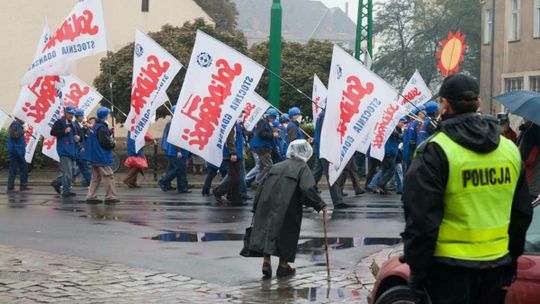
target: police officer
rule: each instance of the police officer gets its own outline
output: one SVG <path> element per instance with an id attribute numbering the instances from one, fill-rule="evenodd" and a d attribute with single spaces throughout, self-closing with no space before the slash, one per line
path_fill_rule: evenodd
<path id="1" fill-rule="evenodd" d="M 109 128 L 107 121 L 110 113 L 110 109 L 102 107 L 97 110 L 97 120 L 88 134 L 88 146 L 90 150 L 90 158 L 92 165 L 92 177 L 86 199 L 88 203 L 96 203 L 101 202 L 97 197 L 96 193 L 102 180 L 105 185 L 106 189 L 105 203 L 118 203 L 116 184 L 114 178 L 114 172 L 112 168 L 113 162 L 112 152 L 115 147 L 115 143 L 113 135 L 114 130 Z"/>
<path id="2" fill-rule="evenodd" d="M 9 168 L 8 185 L 7 189 L 8 193 L 14 193 L 18 191 L 15 188 L 15 181 L 17 173 L 17 169 L 19 169 L 20 179 L 20 190 L 22 191 L 31 190 L 28 187 L 28 166 L 25 160 L 26 147 L 25 134 L 27 130 L 24 125 L 23 121 L 16 118 L 10 125 L 7 141 L 7 147 L 9 159 Z"/>
<path id="3" fill-rule="evenodd" d="M 259 172 L 255 180 L 252 184 L 252 187 L 257 187 L 258 185 L 264 178 L 270 170 L 273 164 L 272 159 L 272 151 L 274 147 L 274 139 L 279 137 L 279 132 L 273 132 L 272 125 L 279 115 L 278 110 L 271 108 L 267 110 L 264 118 L 259 121 L 253 131 L 254 135 L 250 142 L 250 147 L 257 155 L 259 159 Z"/>
<path id="4" fill-rule="evenodd" d="M 291 142 L 297 139 L 304 139 L 304 136 L 301 130 L 300 125 L 300 124 L 302 120 L 302 115 L 301 111 L 298 107 L 294 107 L 290 109 L 289 110 L 290 123 L 287 126 L 287 145 Z"/>
<path id="5" fill-rule="evenodd" d="M 497 121 L 493 118 L 475 114 L 479 104 L 479 87 L 475 80 L 468 76 L 455 74 L 445 78 L 440 89 L 440 100 L 442 119 L 434 136 L 417 148 L 417 154 L 407 174 L 403 199 L 405 209 L 406 227 L 402 235 L 404 242 L 404 258 L 411 268 L 410 287 L 417 296 L 425 301 L 430 296 L 432 303 L 504 303 L 505 296 L 504 286 L 508 286 L 515 280 L 517 259 L 523 253 L 526 231 L 531 221 L 532 211 L 525 181 L 519 152 L 513 143 L 501 136 Z"/>
<path id="6" fill-rule="evenodd" d="M 54 123 L 50 133 L 51 136 L 55 136 L 57 141 L 57 152 L 60 158 L 60 166 L 62 173 L 62 175 L 56 178 L 51 184 L 57 193 L 59 190 L 60 184 L 62 187 L 62 197 L 66 198 L 76 196 L 76 194 L 70 190 L 72 190 L 72 185 L 73 173 L 77 156 L 78 145 L 75 139 L 75 132 L 73 124 L 73 120 L 75 112 L 75 108 L 71 105 L 64 108 L 64 117 L 60 118 Z"/>

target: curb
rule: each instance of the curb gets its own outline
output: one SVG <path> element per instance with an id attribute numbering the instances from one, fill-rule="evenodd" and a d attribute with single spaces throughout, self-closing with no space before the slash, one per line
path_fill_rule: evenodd
<path id="1" fill-rule="evenodd" d="M 360 261 L 355 268 L 354 272 L 356 276 L 357 281 L 365 288 L 366 288 L 370 293 L 377 279 L 373 276 L 373 270 L 379 270 L 384 262 L 391 258 L 396 256 L 400 256 L 403 252 L 403 244 L 401 243 L 394 246 L 386 248 L 367 257 Z"/>

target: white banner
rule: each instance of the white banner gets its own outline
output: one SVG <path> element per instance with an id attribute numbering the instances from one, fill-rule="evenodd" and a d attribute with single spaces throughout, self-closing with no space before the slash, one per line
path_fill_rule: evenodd
<path id="1" fill-rule="evenodd" d="M 102 1 L 100 0 L 80 0 L 60 25 L 43 46 L 39 55 L 23 78 L 23 84 L 27 84 L 33 81 L 36 77 L 47 75 L 67 75 L 69 70 L 69 65 L 71 61 L 103 52 L 107 51 L 106 34 Z"/>
<path id="2" fill-rule="evenodd" d="M 386 142 L 391 135 L 401 118 L 411 112 L 415 106 L 418 107 L 424 104 L 432 98 L 432 94 L 418 71 L 416 71 L 406 86 L 400 98 L 400 102 L 396 104 L 392 104 L 387 107 L 379 118 L 371 137 L 371 143 L 370 156 L 382 161 L 384 157 L 385 151 L 384 147 Z"/>
<path id="3" fill-rule="evenodd" d="M 139 30 L 136 30 L 136 37 L 134 51 L 134 61 L 132 86 L 131 109 L 125 123 L 131 132 L 131 138 L 135 140 L 135 150 L 138 151 L 144 146 L 144 137 L 147 132 L 156 109 L 166 101 L 166 91 L 176 75 L 182 67 L 182 64 L 158 44 L 148 36 Z"/>
<path id="4" fill-rule="evenodd" d="M 40 76 L 49 75 L 64 75 L 69 73 L 70 67 L 70 63 L 60 58 L 58 48 L 56 47 L 48 49 L 45 48 L 51 37 L 48 23 L 46 22 L 39 41 L 34 58 L 32 63 L 23 77 L 22 84 L 28 84 L 34 81 Z"/>
<path id="5" fill-rule="evenodd" d="M 59 86 L 59 76 L 45 76 L 37 78 L 32 84 L 22 87 L 18 100 L 13 111 L 13 115 L 34 127 L 37 132 L 47 138 L 51 138 L 49 132 L 53 125 L 62 115 L 62 104 L 61 100 L 58 96 L 59 92 L 57 86 Z"/>
<path id="6" fill-rule="evenodd" d="M 198 30 L 196 39 L 185 80 L 180 94 L 168 137 L 168 142 L 198 155 L 210 163 L 219 167 L 222 162 L 222 152 L 226 139 L 234 124 L 244 107 L 246 100 L 251 94 L 258 83 L 263 72 L 264 68 L 254 61 L 219 41 Z"/>
<path id="7" fill-rule="evenodd" d="M 60 159 L 56 149 L 57 141 L 56 137 L 52 137 L 52 138 L 43 140 L 42 153 L 52 159 L 60 163 Z"/>
<path id="8" fill-rule="evenodd" d="M 327 89 L 317 75 L 315 73 L 314 78 L 312 96 L 312 100 L 316 103 L 312 103 L 313 123 L 315 124 L 320 113 L 326 106 L 327 98 L 327 93 L 328 95 Z"/>
<path id="9" fill-rule="evenodd" d="M 257 123 L 261 120 L 267 109 L 271 107 L 271 104 L 254 91 L 247 100 L 244 109 L 243 125 L 246 130 L 251 132 L 255 127 Z"/>
<path id="10" fill-rule="evenodd" d="M 368 136 L 376 122 L 374 118 L 378 116 L 389 103 L 396 102 L 398 93 L 387 83 L 338 46 L 334 46 L 332 62 L 329 80 L 328 99 L 324 124 L 322 128 L 320 153 L 322 158 L 327 159 L 331 164 L 329 170 L 330 185 L 335 182 L 354 153 L 361 145 L 361 140 Z"/>
<path id="11" fill-rule="evenodd" d="M 400 103 L 403 107 L 401 114 L 405 115 L 409 113 L 416 107 L 423 105 L 429 101 L 433 97 L 431 92 L 417 69 L 405 87 L 403 91 Z"/>
<path id="12" fill-rule="evenodd" d="M 25 153 L 25 161 L 29 164 L 31 163 L 39 140 L 40 136 L 34 129 L 34 127 L 30 126 L 29 125 L 28 131 L 25 135 L 26 148 Z"/>
<path id="13" fill-rule="evenodd" d="M 95 89 L 91 87 L 81 80 L 71 74 L 70 76 L 63 76 L 60 78 L 61 94 L 61 98 L 63 102 L 63 107 L 70 105 L 74 106 L 75 108 L 84 110 L 85 117 L 88 117 L 95 107 L 96 107 L 103 97 Z"/>

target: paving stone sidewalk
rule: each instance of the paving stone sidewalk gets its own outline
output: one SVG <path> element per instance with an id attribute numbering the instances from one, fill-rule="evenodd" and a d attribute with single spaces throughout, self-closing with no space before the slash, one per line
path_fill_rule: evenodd
<path id="1" fill-rule="evenodd" d="M 367 289 L 359 283 L 356 272 L 349 269 L 333 270 L 330 288 L 324 271 L 297 275 L 289 280 L 265 280 L 233 286 L 221 286 L 177 274 L 161 272 L 120 264 L 55 254 L 33 250 L 0 245 L 0 303 L 305 303 L 366 303 Z"/>

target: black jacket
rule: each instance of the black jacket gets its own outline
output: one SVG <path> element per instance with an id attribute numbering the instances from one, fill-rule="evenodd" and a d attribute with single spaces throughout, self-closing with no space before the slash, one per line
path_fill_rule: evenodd
<path id="1" fill-rule="evenodd" d="M 438 230 L 444 214 L 443 198 L 448 180 L 449 169 L 448 160 L 442 149 L 435 143 L 426 142 L 417 149 L 417 155 L 407 172 L 406 176 L 403 200 L 405 211 L 406 228 L 402 235 L 405 249 L 405 259 L 413 271 L 426 272 L 434 261 L 441 262 L 448 265 L 472 268 L 490 268 L 509 264 L 517 259 L 523 252 L 526 232 L 532 218 L 532 211 L 523 169 L 522 169 L 512 204 L 511 219 L 509 231 L 510 242 L 509 247 L 510 255 L 495 261 L 485 262 L 459 260 L 447 258 L 434 258 L 433 255 L 438 235 Z M 499 146 L 501 129 L 494 118 L 469 113 L 445 118 L 439 123 L 438 131 L 443 132 L 456 142 L 468 149 L 481 153 L 489 153 Z"/>
<path id="2" fill-rule="evenodd" d="M 101 147 L 106 150 L 113 150 L 115 147 L 115 143 L 114 139 L 110 133 L 107 126 L 98 129 L 97 136 L 98 141 Z M 107 125 L 106 122 L 105 125 Z"/>
<path id="3" fill-rule="evenodd" d="M 309 166 L 304 161 L 289 159 L 273 166 L 258 188 L 254 201 L 254 214 L 252 232 L 248 247 L 255 256 L 266 254 L 278 256 L 290 262 L 294 262 L 297 251 L 303 213 L 303 205 L 312 207 L 318 212 L 326 206 L 315 187 L 315 182 Z"/>

